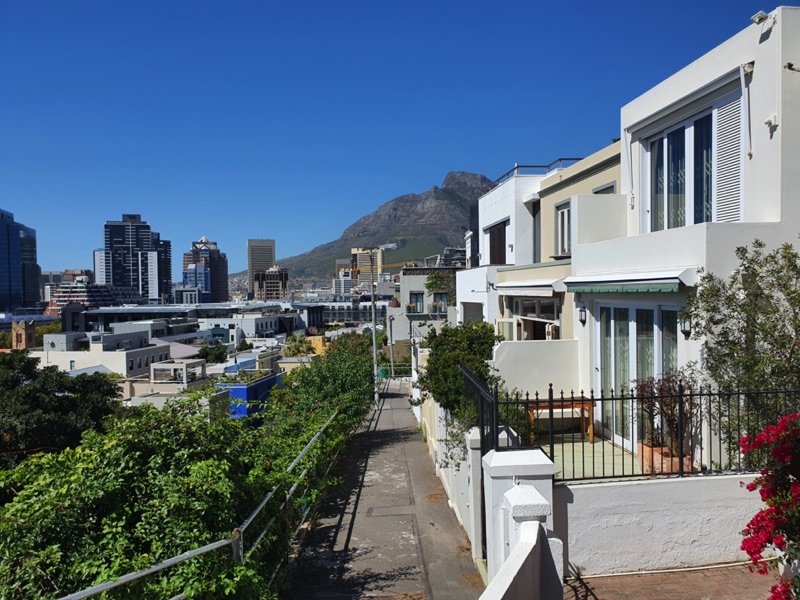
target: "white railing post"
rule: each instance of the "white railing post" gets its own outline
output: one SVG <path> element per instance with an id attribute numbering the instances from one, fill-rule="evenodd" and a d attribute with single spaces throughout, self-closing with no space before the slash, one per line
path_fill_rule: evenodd
<path id="1" fill-rule="evenodd" d="M 482 558 L 483 533 L 482 528 L 483 516 L 481 504 L 481 471 L 482 467 L 481 460 L 480 432 L 478 428 L 474 427 L 466 434 L 468 447 L 467 469 L 469 473 L 468 502 L 469 522 L 468 533 L 470 540 L 473 560 Z"/>
<path id="2" fill-rule="evenodd" d="M 505 525 L 503 521 L 503 509 L 504 495 L 516 485 L 521 484 L 534 486 L 549 506 L 552 506 L 554 465 L 541 449 L 517 451 L 490 451 L 483 457 L 487 560 L 487 572 L 490 581 L 499 570 L 506 555 L 504 551 L 502 538 Z M 552 516 L 548 514 L 547 529 L 552 530 Z"/>

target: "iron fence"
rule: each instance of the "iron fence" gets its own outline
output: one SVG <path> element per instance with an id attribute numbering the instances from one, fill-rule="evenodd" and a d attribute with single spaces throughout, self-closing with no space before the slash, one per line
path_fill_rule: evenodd
<path id="1" fill-rule="evenodd" d="M 555 393 L 551 385 L 546 394 L 502 392 L 488 386 L 463 367 L 467 395 L 476 405 L 482 452 L 541 448 L 554 463 L 557 481 L 613 479 L 648 476 L 681 477 L 694 474 L 715 474 L 756 471 L 762 467 L 764 456 L 754 453 L 742 454 L 738 442 L 746 434 L 756 433 L 786 415 L 800 410 L 800 390 L 727 391 L 708 388 L 685 389 L 680 384 L 672 394 L 637 394 L 633 391 L 618 393 Z"/>

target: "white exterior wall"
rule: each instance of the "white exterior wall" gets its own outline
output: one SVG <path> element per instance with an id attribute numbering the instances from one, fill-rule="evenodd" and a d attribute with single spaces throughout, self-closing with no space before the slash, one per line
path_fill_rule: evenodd
<path id="1" fill-rule="evenodd" d="M 516 175 L 490 191 L 479 199 L 479 249 L 481 266 L 489 264 L 488 236 L 483 230 L 508 218 L 509 224 L 506 230 L 506 264 L 528 264 L 533 262 L 533 222 L 530 211 L 524 203 L 525 197 L 538 191 L 540 183 L 545 175 Z"/>
<path id="2" fill-rule="evenodd" d="M 797 188 L 799 175 L 795 166 L 800 158 L 800 116 L 793 110 L 800 95 L 800 76 L 782 66 L 796 59 L 800 50 L 800 8 L 782 7 L 776 10 L 776 23 L 771 27 L 768 22 L 750 26 L 622 108 L 621 119 L 623 142 L 621 190 L 634 205 L 628 216 L 628 235 L 636 235 L 642 231 L 643 213 L 643 156 L 640 131 L 652 115 L 667 113 L 673 108 L 679 112 L 681 105 L 714 88 L 714 83 L 725 78 L 731 79 L 739 89 L 739 65 L 754 62 L 754 70 L 749 82 L 747 95 L 749 106 L 743 104 L 743 118 L 749 114 L 752 156 L 742 158 L 742 222 L 784 222 L 785 233 L 774 233 L 785 241 L 795 241 L 800 206 L 789 197 Z M 771 129 L 763 121 L 776 114 L 778 127 Z M 748 152 L 746 130 L 743 134 L 744 153 Z"/>
<path id="3" fill-rule="evenodd" d="M 532 396 L 537 390 L 541 397 L 547 397 L 548 384 L 552 383 L 556 395 L 563 390 L 566 394 L 573 390 L 578 392 L 580 388 L 577 365 L 578 361 L 578 340 L 543 340 L 541 341 L 505 341 L 496 346 L 492 362 L 505 382 L 505 386 L 510 390 L 516 389 L 522 393 L 529 392 Z"/>
<path id="4" fill-rule="evenodd" d="M 497 282 L 497 266 L 484 266 L 456 272 L 456 292 L 458 301 L 457 310 L 457 321 L 462 322 L 464 318 L 463 303 L 469 303 L 480 304 L 483 308 L 483 320 L 489 323 L 494 323 L 499 315 L 499 310 L 496 291 L 491 290 L 489 285 Z M 489 292 L 492 292 L 491 301 Z"/>
<path id="5" fill-rule="evenodd" d="M 742 540 L 741 531 L 750 519 L 762 506 L 758 494 L 746 490 L 739 482 L 750 482 L 753 476 L 739 475 L 556 486 L 553 490 L 555 535 L 565 542 L 564 562 L 584 575 L 590 575 L 676 568 L 746 560 L 747 556 L 739 549 Z"/>
<path id="6" fill-rule="evenodd" d="M 64 371 L 82 369 L 101 365 L 113 372 L 126 376 L 149 375 L 151 362 L 159 362 L 159 355 L 165 355 L 164 360 L 169 359 L 169 346 L 149 346 L 129 350 L 103 351 L 98 345 L 97 349 L 93 348 L 89 351 L 38 351 L 30 353 L 32 357 L 39 358 L 41 367 L 53 365 Z M 129 365 L 133 360 L 133 367 Z M 141 358 L 141 366 L 138 365 Z"/>

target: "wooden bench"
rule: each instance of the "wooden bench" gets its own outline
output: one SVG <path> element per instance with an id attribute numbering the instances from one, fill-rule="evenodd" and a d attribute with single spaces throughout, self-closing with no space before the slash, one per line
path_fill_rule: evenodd
<path id="1" fill-rule="evenodd" d="M 594 419 L 593 415 L 594 401 L 587 398 L 566 398 L 562 401 L 560 398 L 553 401 L 553 418 L 560 417 L 561 419 L 578 417 L 580 421 L 581 439 L 585 439 L 587 431 L 590 445 L 594 443 Z M 549 401 L 546 399 L 532 401 L 528 406 L 528 414 L 531 426 L 535 431 L 535 422 L 537 418 L 549 418 Z"/>

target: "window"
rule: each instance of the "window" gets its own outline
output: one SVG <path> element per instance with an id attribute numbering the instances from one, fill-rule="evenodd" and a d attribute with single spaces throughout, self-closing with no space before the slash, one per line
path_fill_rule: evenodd
<path id="1" fill-rule="evenodd" d="M 615 181 L 610 183 L 606 184 L 592 190 L 592 194 L 598 195 L 607 194 L 616 194 L 616 185 Z"/>
<path id="2" fill-rule="evenodd" d="M 740 96 L 727 98 L 711 108 L 649 138 L 644 145 L 647 157 L 647 192 L 645 196 L 649 204 L 649 230 L 653 232 L 707 222 L 736 222 L 740 219 L 741 181 L 741 119 Z"/>
<path id="3" fill-rule="evenodd" d="M 439 305 L 443 307 L 447 307 L 447 303 L 448 297 L 447 293 L 434 293 L 433 296 L 434 304 Z"/>
<path id="4" fill-rule="evenodd" d="M 409 295 L 409 312 L 420 313 L 423 311 L 424 297 L 424 292 L 411 292 Z"/>
<path id="5" fill-rule="evenodd" d="M 555 206 L 556 214 L 555 251 L 555 258 L 566 257 L 571 256 L 571 207 L 568 201 Z"/>
<path id="6" fill-rule="evenodd" d="M 507 220 L 490 227 L 484 231 L 488 238 L 489 260 L 489 265 L 502 265 L 506 264 L 506 228 L 509 222 Z"/>

